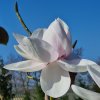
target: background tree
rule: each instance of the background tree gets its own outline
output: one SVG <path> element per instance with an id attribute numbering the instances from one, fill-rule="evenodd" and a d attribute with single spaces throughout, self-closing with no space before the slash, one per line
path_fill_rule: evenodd
<path id="1" fill-rule="evenodd" d="M 40 100 L 41 97 L 41 100 L 44 100 L 44 94 L 40 87 L 39 81 L 40 75 L 40 71 L 38 72 L 33 72 L 29 73 L 16 71 L 10 71 L 10 72 L 12 75 L 12 88 L 13 92 L 17 95 L 18 94 L 22 94 L 26 95 L 22 98 L 25 100 L 30 100 L 30 96 L 32 99 L 33 100 Z M 7 59 L 8 59 L 6 63 L 7 64 L 14 63 L 16 62 L 26 60 L 24 59 L 20 56 L 17 56 L 10 54 Z"/>
<path id="2" fill-rule="evenodd" d="M 2 95 L 3 99 L 4 100 L 11 100 L 12 97 L 13 99 L 14 94 L 12 92 L 12 85 L 11 81 L 12 75 L 9 73 L 10 72 L 5 69 L 3 69 L 4 63 L 3 64 L 3 60 L 4 59 L 0 58 L 0 67 L 1 71 L 0 76 L 0 94 Z"/>
<path id="3" fill-rule="evenodd" d="M 92 90 L 96 92 L 100 93 L 100 89 L 94 81 L 93 80 Z M 100 65 L 100 56 L 97 60 L 97 64 Z"/>

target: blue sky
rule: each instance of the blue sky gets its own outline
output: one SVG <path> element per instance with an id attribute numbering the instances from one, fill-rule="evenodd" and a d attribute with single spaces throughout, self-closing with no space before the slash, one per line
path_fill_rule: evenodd
<path id="1" fill-rule="evenodd" d="M 29 28 L 32 32 L 33 31 L 38 28 L 47 27 L 48 27 L 49 24 L 58 17 L 64 20 L 68 25 L 70 29 L 70 31 L 72 35 L 73 41 L 78 40 L 78 43 L 76 47 L 82 47 L 83 49 L 83 56 L 84 58 L 88 58 L 94 60 L 100 57 L 100 0 L 0 0 L 0 26 L 4 27 L 7 30 L 10 37 L 10 38 L 9 42 L 7 46 L 4 46 L 0 44 L 0 56 L 7 60 L 7 58 L 10 54 L 14 54 L 16 56 L 17 54 L 13 47 L 13 45 L 17 44 L 12 34 L 15 33 L 17 33 L 27 35 L 26 31 L 24 30 L 17 17 L 16 16 L 14 9 L 15 2 L 17 1 L 19 6 L 19 10 L 26 24 Z"/>

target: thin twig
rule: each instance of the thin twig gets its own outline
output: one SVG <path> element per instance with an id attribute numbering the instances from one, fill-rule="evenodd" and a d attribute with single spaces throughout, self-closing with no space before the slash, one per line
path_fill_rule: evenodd
<path id="1" fill-rule="evenodd" d="M 74 84 L 75 78 L 77 74 L 78 73 L 75 73 L 69 72 L 71 79 L 71 84 Z M 76 39 L 72 46 L 73 49 L 76 47 L 77 41 Z"/>
<path id="2" fill-rule="evenodd" d="M 77 39 L 72 46 L 73 48 L 74 49 L 77 43 Z"/>
<path id="3" fill-rule="evenodd" d="M 29 37 L 32 33 L 31 32 L 25 24 L 20 14 L 18 9 L 18 5 L 16 1 L 15 7 L 15 11 L 18 18 L 22 25 L 29 35 Z"/>

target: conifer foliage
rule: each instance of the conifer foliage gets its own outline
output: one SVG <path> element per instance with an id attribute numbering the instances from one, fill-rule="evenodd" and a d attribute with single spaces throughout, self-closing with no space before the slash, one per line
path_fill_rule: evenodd
<path id="1" fill-rule="evenodd" d="M 10 72 L 6 70 L 2 67 L 4 66 L 3 60 L 4 59 L 0 58 L 0 94 L 3 98 L 3 100 L 11 100 L 12 97 L 13 99 L 14 94 L 12 94 L 12 86 L 11 81 L 12 75 L 8 73 Z"/>

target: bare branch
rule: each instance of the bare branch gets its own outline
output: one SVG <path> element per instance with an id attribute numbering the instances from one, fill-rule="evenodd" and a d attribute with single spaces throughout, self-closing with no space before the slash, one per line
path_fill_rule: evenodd
<path id="1" fill-rule="evenodd" d="M 73 48 L 74 49 L 77 43 L 77 39 L 72 46 Z"/>
<path id="2" fill-rule="evenodd" d="M 15 7 L 15 11 L 18 18 L 24 28 L 29 35 L 33 34 L 31 32 L 25 24 L 20 14 L 18 9 L 18 5 L 16 1 Z"/>

